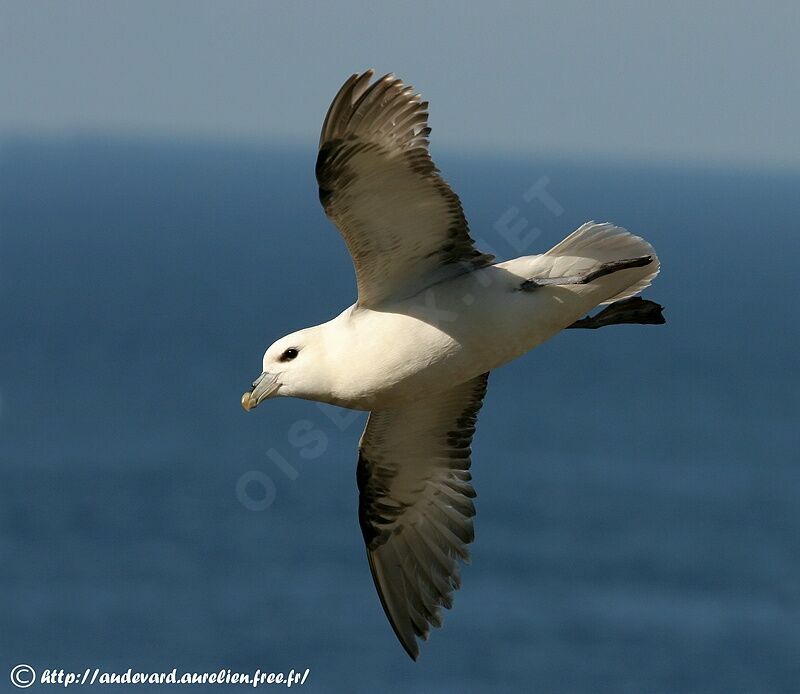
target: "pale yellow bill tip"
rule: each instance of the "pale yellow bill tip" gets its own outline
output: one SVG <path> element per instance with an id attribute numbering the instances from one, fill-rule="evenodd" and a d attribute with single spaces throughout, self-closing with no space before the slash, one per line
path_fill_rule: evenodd
<path id="1" fill-rule="evenodd" d="M 241 405 L 245 411 L 249 411 L 252 407 L 251 391 L 248 391 L 242 394 L 241 401 Z"/>

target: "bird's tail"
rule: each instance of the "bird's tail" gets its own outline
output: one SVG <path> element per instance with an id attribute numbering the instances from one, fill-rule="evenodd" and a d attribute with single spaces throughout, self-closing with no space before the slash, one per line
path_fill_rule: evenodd
<path id="1" fill-rule="evenodd" d="M 533 277 L 546 278 L 568 277 L 592 272 L 607 263 L 648 256 L 652 258 L 651 262 L 639 267 L 632 267 L 601 276 L 586 284 L 572 285 L 568 288 L 591 299 L 594 305 L 611 303 L 634 296 L 649 286 L 659 271 L 659 261 L 653 248 L 648 242 L 620 227 L 607 223 L 587 222 L 543 255 L 537 256 L 534 261 Z"/>

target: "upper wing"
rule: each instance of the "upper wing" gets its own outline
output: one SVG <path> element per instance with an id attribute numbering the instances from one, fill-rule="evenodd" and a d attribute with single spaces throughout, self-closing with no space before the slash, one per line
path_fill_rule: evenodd
<path id="1" fill-rule="evenodd" d="M 458 559 L 468 561 L 467 544 L 473 540 L 474 491 L 470 483 L 470 446 L 488 379 L 487 373 L 449 390 L 401 407 L 371 412 L 360 443 L 357 479 L 360 493 L 359 516 L 373 578 L 387 616 L 399 640 L 412 658 L 417 659 L 419 650 L 415 635 L 426 640 L 431 626 L 441 627 L 440 607 L 452 607 L 452 592 L 460 586 Z"/>
<path id="2" fill-rule="evenodd" d="M 390 74 L 369 85 L 371 70 L 347 80 L 333 100 L 323 125 L 316 168 L 320 199 L 326 213 L 343 235 L 356 269 L 359 305 L 373 306 L 388 298 L 405 298 L 442 279 L 491 263 L 493 258 L 475 248 L 458 198 L 439 174 L 428 153 L 427 102 Z"/>

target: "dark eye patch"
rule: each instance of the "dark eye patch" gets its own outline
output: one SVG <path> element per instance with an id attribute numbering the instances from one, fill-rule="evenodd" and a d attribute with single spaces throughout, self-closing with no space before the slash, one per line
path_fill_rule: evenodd
<path id="1" fill-rule="evenodd" d="M 282 354 L 280 358 L 281 362 L 289 361 L 295 359 L 298 355 L 299 351 L 295 348 L 287 348 Z"/>

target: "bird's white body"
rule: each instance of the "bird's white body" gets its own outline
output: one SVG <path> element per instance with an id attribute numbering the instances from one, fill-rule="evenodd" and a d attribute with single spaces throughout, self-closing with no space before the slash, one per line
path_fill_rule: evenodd
<path id="1" fill-rule="evenodd" d="M 592 257 L 570 255 L 573 244 L 562 244 L 549 253 L 518 258 L 475 270 L 435 284 L 408 298 L 386 302 L 371 309 L 353 305 L 328 322 L 310 329 L 325 344 L 320 353 L 328 363 L 313 392 L 290 394 L 358 410 L 382 409 L 413 401 L 421 393 L 429 394 L 453 387 L 514 360 L 562 330 L 600 304 L 629 295 L 628 290 L 650 280 L 657 272 L 658 264 L 618 272 L 588 284 L 540 287 L 534 291 L 521 291 L 522 284 L 531 277 L 545 278 L 587 269 L 608 259 L 654 253 L 645 241 L 609 224 L 587 224 L 570 237 L 592 238 Z"/>
<path id="2" fill-rule="evenodd" d="M 415 659 L 419 651 L 417 638 L 427 638 L 431 626 L 441 626 L 441 608 L 451 608 L 453 591 L 459 586 L 459 560 L 466 560 L 473 535 L 474 491 L 470 483 L 471 442 L 490 371 L 522 355 L 604 303 L 615 303 L 582 328 L 624 322 L 663 322 L 658 305 L 656 321 L 615 302 L 635 296 L 650 283 L 660 268 L 654 250 L 645 240 L 611 224 L 586 223 L 546 253 L 498 263 L 475 247 L 459 199 L 440 176 L 428 153 L 427 103 L 391 74 L 370 85 L 370 71 L 349 78 L 335 97 L 323 125 L 316 171 L 322 207 L 340 230 L 353 260 L 358 288 L 358 302 L 328 322 L 287 335 L 271 345 L 263 356 L 262 373 L 241 399 L 246 411 L 273 397 L 298 397 L 371 412 L 359 445 L 357 473 L 360 521 L 372 574 L 386 615 L 406 651 Z"/>

